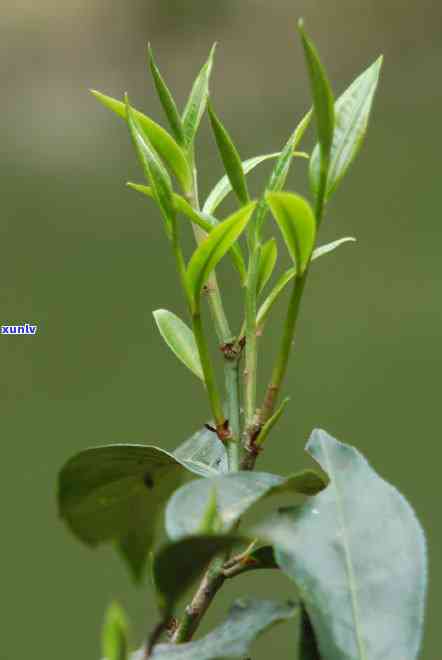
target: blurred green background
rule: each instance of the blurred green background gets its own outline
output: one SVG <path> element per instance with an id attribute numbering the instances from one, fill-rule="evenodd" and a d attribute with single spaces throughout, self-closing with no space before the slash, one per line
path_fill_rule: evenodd
<path id="1" fill-rule="evenodd" d="M 277 0 L 159 0 L 54 2 L 50 0 L 20 0 L 2 7 L 0 28 L 1 122 L 0 321 L 39 323 L 38 337 L 1 337 L 2 535 L 1 548 L 2 622 L 1 660 L 20 658 L 78 660 L 99 659 L 99 629 L 108 600 L 116 597 L 131 613 L 134 639 L 139 642 L 156 615 L 149 592 L 133 588 L 124 567 L 109 547 L 92 552 L 73 539 L 57 518 L 55 492 L 56 471 L 74 451 L 105 442 L 149 442 L 171 449 L 205 422 L 208 412 L 202 387 L 171 355 L 154 328 L 151 311 L 161 306 L 184 314 L 183 303 L 159 217 L 152 204 L 123 187 L 127 179 L 141 180 L 124 126 L 96 103 L 86 90 L 91 86 L 116 96 L 127 90 L 135 102 L 157 119 L 162 119 L 146 70 L 146 45 L 151 40 L 163 73 L 182 104 L 213 41 L 219 41 L 212 86 L 215 105 L 245 157 L 278 149 L 310 103 L 301 49 L 295 32 L 296 18 L 304 16 L 338 93 L 383 51 L 385 66 L 367 141 L 362 152 L 331 205 L 320 236 L 323 241 L 351 233 L 359 240 L 318 262 L 312 272 L 286 391 L 292 395 L 291 406 L 259 466 L 286 473 L 308 462 L 302 448 L 312 428 L 318 425 L 362 450 L 380 473 L 398 486 L 412 502 L 429 536 L 430 588 L 423 659 L 440 658 L 437 624 L 442 606 L 442 531 L 436 486 L 440 476 L 440 373 L 442 366 L 440 155 L 442 4 L 427 0 L 306 2 Z M 226 587 L 210 615 L 217 621 L 237 593 L 293 596 L 293 586 L 275 575 L 245 576 Z M 198 141 L 201 188 L 206 193 L 222 172 L 206 122 Z M 291 658 L 294 632 L 287 626 L 272 631 L 253 654 L 254 660 Z M 280 325 L 276 313 L 262 343 L 265 381 Z M 239 312 L 234 276 L 228 264 L 221 271 L 232 313 Z M 305 165 L 299 161 L 292 170 L 291 185 L 305 190 Z M 265 168 L 251 179 L 257 187 L 266 175 Z"/>

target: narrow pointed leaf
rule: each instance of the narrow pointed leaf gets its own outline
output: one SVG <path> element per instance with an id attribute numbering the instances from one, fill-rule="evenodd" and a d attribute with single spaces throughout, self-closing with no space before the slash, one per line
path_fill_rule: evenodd
<path id="1" fill-rule="evenodd" d="M 175 175 L 185 191 L 189 190 L 192 179 L 192 174 L 184 152 L 173 138 L 172 136 L 159 125 L 144 114 L 134 109 L 133 112 L 143 131 L 155 150 L 166 165 Z M 90 90 L 97 100 L 120 117 L 126 119 L 126 112 L 125 103 L 103 94 L 95 90 Z"/>
<path id="2" fill-rule="evenodd" d="M 280 228 L 290 254 L 298 269 L 300 275 L 304 272 L 309 262 L 312 252 L 316 236 L 316 223 L 313 211 L 307 201 L 300 196 L 292 193 L 268 193 L 267 200 L 276 221 Z"/>
<path id="3" fill-rule="evenodd" d="M 107 610 L 102 632 L 102 652 L 106 660 L 128 660 L 129 655 L 128 644 L 128 625 L 123 611 L 117 603 L 112 603 Z"/>
<path id="4" fill-rule="evenodd" d="M 241 599 L 236 602 L 231 609 L 226 620 L 205 636 L 196 641 L 176 645 L 170 644 L 160 644 L 156 646 L 151 656 L 152 660 L 218 660 L 243 659 L 249 657 L 252 643 L 264 632 L 277 623 L 294 620 L 300 609 L 291 603 L 284 604 L 268 601 L 263 601 L 248 599 Z M 143 660 L 143 651 L 134 655 L 133 660 Z"/>
<path id="5" fill-rule="evenodd" d="M 194 434 L 173 451 L 173 455 L 178 461 L 194 473 L 200 476 L 205 477 L 216 476 L 227 472 L 228 468 L 227 458 L 227 454 L 225 446 L 219 439 L 216 433 L 206 428 L 203 428 Z"/>
<path id="6" fill-rule="evenodd" d="M 290 399 L 286 397 L 275 412 L 267 421 L 264 425 L 259 434 L 256 443 L 258 447 L 261 447 L 266 440 L 271 431 L 278 421 L 283 413 L 286 406 Z"/>
<path id="7" fill-rule="evenodd" d="M 241 159 L 235 145 L 209 103 L 208 109 L 210 121 L 215 138 L 227 176 L 233 189 L 242 205 L 246 205 L 249 201 L 249 196 L 246 179 L 243 170 Z"/>
<path id="8" fill-rule="evenodd" d="M 127 121 L 132 140 L 136 150 L 145 175 L 153 190 L 154 198 L 160 209 L 165 222 L 166 230 L 169 238 L 173 235 L 175 224 L 175 210 L 173 198 L 172 184 L 168 173 L 148 139 L 142 132 L 138 120 L 127 102 Z"/>
<path id="9" fill-rule="evenodd" d="M 352 237 L 344 237 L 335 241 L 325 244 L 314 249 L 312 255 L 311 260 L 313 261 L 320 257 L 333 251 L 343 244 L 350 242 L 356 242 L 356 238 Z"/>
<path id="10" fill-rule="evenodd" d="M 317 493 L 326 487 L 328 481 L 326 477 L 312 470 L 306 470 L 285 478 L 268 473 L 254 472 L 238 472 L 208 479 L 196 480 L 178 489 L 168 502 L 165 521 L 167 533 L 172 540 L 176 540 L 197 533 L 199 529 L 199 525 L 205 511 L 206 504 L 214 489 L 217 495 L 217 508 L 223 531 L 229 531 L 244 513 L 257 503 L 265 498 L 287 492 L 303 495 L 311 495 Z"/>
<path id="11" fill-rule="evenodd" d="M 201 291 L 210 274 L 224 255 L 229 251 L 248 223 L 255 207 L 255 203 L 250 203 L 219 224 L 200 245 L 193 254 L 187 269 L 188 282 L 193 300 L 193 306 L 196 310 Z"/>
<path id="12" fill-rule="evenodd" d="M 348 89 L 338 98 L 335 104 L 335 123 L 333 141 L 331 149 L 330 163 L 327 181 L 326 198 L 335 190 L 359 151 L 365 138 L 372 105 L 379 79 L 382 62 L 381 56 L 350 85 Z M 320 171 L 320 160 L 319 145 L 313 151 L 310 163 L 310 180 L 312 188 L 316 193 L 319 187 Z"/>
<path id="13" fill-rule="evenodd" d="M 198 534 L 214 534 L 221 531 L 222 524 L 219 517 L 218 510 L 216 489 L 213 489 L 208 501 L 199 527 Z"/>
<path id="14" fill-rule="evenodd" d="M 426 585 L 426 545 L 422 530 L 411 507 L 402 495 L 373 470 L 362 455 L 353 447 L 340 443 L 322 430 L 315 430 L 306 449 L 330 476 L 330 485 L 324 492 L 310 499 L 302 505 L 284 510 L 251 532 L 274 544 L 278 563 L 283 571 L 295 582 L 313 627 L 321 657 L 331 660 L 397 660 L 416 660 L 421 643 Z"/>
<path id="15" fill-rule="evenodd" d="M 260 293 L 263 289 L 273 273 L 277 258 L 277 246 L 275 238 L 271 238 L 262 246 L 259 267 L 257 285 L 257 292 Z"/>
<path id="16" fill-rule="evenodd" d="M 149 64 L 154 82 L 161 104 L 166 115 L 175 138 L 179 144 L 184 144 L 184 135 L 182 121 L 174 100 L 172 95 L 163 78 L 156 64 L 150 43 L 148 47 L 149 55 Z"/>
<path id="17" fill-rule="evenodd" d="M 183 113 L 182 120 L 185 144 L 188 148 L 192 144 L 199 126 L 202 117 L 206 109 L 209 95 L 209 84 L 216 44 L 212 48 L 208 59 L 202 68 L 193 85 L 190 95 Z"/>
<path id="18" fill-rule="evenodd" d="M 185 198 L 178 194 L 174 193 L 173 198 L 176 211 L 183 214 L 185 217 L 208 233 L 210 233 L 214 227 L 218 225 L 219 221 L 216 218 L 205 213 L 194 209 Z M 243 254 L 239 243 L 235 243 L 231 249 L 231 255 L 233 263 L 240 277 L 241 284 L 244 284 L 247 273 Z M 129 182 L 128 187 L 140 193 L 153 199 L 154 195 L 151 187 Z"/>
<path id="19" fill-rule="evenodd" d="M 161 309 L 153 312 L 154 318 L 161 335 L 169 347 L 179 360 L 184 364 L 199 378 L 204 381 L 204 376 L 195 339 L 192 331 L 181 319 L 171 312 Z"/>

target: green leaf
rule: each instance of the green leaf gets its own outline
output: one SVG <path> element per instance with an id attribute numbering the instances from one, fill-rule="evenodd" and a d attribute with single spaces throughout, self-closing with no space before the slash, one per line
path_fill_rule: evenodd
<path id="1" fill-rule="evenodd" d="M 321 660 L 314 631 L 308 614 L 303 606 L 301 610 L 299 638 L 298 660 Z"/>
<path id="2" fill-rule="evenodd" d="M 252 506 L 265 498 L 287 492 L 305 495 L 312 495 L 325 488 L 328 482 L 326 478 L 311 470 L 306 470 L 285 478 L 268 473 L 254 472 L 243 472 L 231 473 L 213 478 L 196 480 L 182 487 L 173 494 L 167 505 L 165 523 L 168 536 L 174 540 L 197 533 L 199 529 L 200 522 L 204 515 L 207 502 L 215 489 L 217 497 L 218 514 L 224 532 L 230 530 L 244 513 Z"/>
<path id="3" fill-rule="evenodd" d="M 188 219 L 208 233 L 210 233 L 214 227 L 219 224 L 218 220 L 214 217 L 200 211 L 196 210 L 189 204 L 185 198 L 175 193 L 173 197 L 176 211 L 184 215 Z M 247 274 L 243 254 L 239 243 L 235 243 L 231 249 L 231 255 L 233 263 L 238 272 L 242 284 L 244 284 Z M 154 198 L 152 187 L 127 182 L 127 186 L 132 189 L 150 198 Z"/>
<path id="4" fill-rule="evenodd" d="M 208 108 L 209 116 L 212 128 L 225 170 L 231 185 L 242 205 L 246 205 L 250 199 L 242 164 L 239 154 L 231 138 L 215 113 L 209 102 Z"/>
<path id="5" fill-rule="evenodd" d="M 189 190 L 192 180 L 192 173 L 184 153 L 172 136 L 159 125 L 142 113 L 134 109 L 133 112 L 143 131 L 155 150 L 166 165 L 175 175 L 185 191 Z M 126 119 L 126 112 L 125 103 L 103 94 L 95 90 L 90 90 L 97 100 L 120 117 Z"/>
<path id="6" fill-rule="evenodd" d="M 124 613 L 118 604 L 114 602 L 109 607 L 106 614 L 102 632 L 102 653 L 107 660 L 128 660 L 129 655 L 128 648 L 128 626 Z"/>
<path id="7" fill-rule="evenodd" d="M 286 397 L 275 412 L 267 421 L 264 425 L 259 433 L 256 443 L 257 447 L 261 447 L 267 438 L 273 428 L 280 418 L 286 406 L 290 399 Z"/>
<path id="8" fill-rule="evenodd" d="M 335 125 L 327 183 L 326 198 L 334 191 L 359 151 L 364 140 L 367 128 L 372 105 L 379 78 L 382 62 L 381 56 L 365 71 L 360 75 L 338 99 L 335 104 Z M 317 192 L 319 186 L 320 172 L 320 160 L 319 145 L 313 151 L 310 163 L 310 180 L 313 191 Z"/>
<path id="9" fill-rule="evenodd" d="M 261 601 L 249 599 L 241 599 L 236 602 L 231 609 L 226 620 L 207 635 L 196 641 L 177 645 L 169 644 L 160 644 L 155 647 L 151 656 L 152 660 L 211 660 L 242 659 L 250 656 L 250 648 L 255 639 L 265 631 L 277 623 L 294 619 L 300 610 L 291 603 L 281 604 L 271 601 Z M 141 651 L 134 659 L 141 660 L 143 656 Z"/>
<path id="10" fill-rule="evenodd" d="M 204 376 L 195 339 L 192 331 L 181 319 L 171 312 L 161 309 L 153 312 L 154 318 L 161 335 L 169 347 L 179 360 L 199 378 L 204 381 Z"/>
<path id="11" fill-rule="evenodd" d="M 277 246 L 275 238 L 271 238 L 266 243 L 262 245 L 260 259 L 257 283 L 257 292 L 260 293 L 263 289 L 273 273 L 277 258 Z"/>
<path id="12" fill-rule="evenodd" d="M 280 277 L 272 290 L 260 307 L 257 316 L 257 328 L 262 329 L 273 306 L 287 285 L 296 275 L 296 267 L 292 267 L 283 273 Z M 312 261 L 334 250 L 341 245 L 347 242 L 354 242 L 357 240 L 352 237 L 345 237 L 314 249 L 312 254 L 311 261 Z"/>
<path id="13" fill-rule="evenodd" d="M 216 44 L 214 44 L 212 48 L 208 59 L 202 68 L 194 83 L 182 116 L 185 143 L 188 148 L 192 144 L 199 126 L 202 117 L 206 109 L 209 95 L 209 84 Z"/>
<path id="14" fill-rule="evenodd" d="M 184 135 L 182 121 L 174 100 L 172 95 L 163 78 L 156 64 L 151 46 L 148 44 L 149 64 L 154 82 L 161 104 L 164 110 L 174 135 L 179 144 L 184 144 Z"/>
<path id="15" fill-rule="evenodd" d="M 251 217 L 256 205 L 255 203 L 250 203 L 219 224 L 199 246 L 193 254 L 187 269 L 187 274 L 189 286 L 193 300 L 193 312 L 197 308 L 201 291 L 210 274 L 221 259 L 231 248 L 246 226 Z"/>
<path id="16" fill-rule="evenodd" d="M 355 448 L 342 444 L 322 430 L 314 430 L 306 449 L 330 476 L 330 487 L 301 506 L 284 510 L 251 532 L 274 544 L 278 563 L 283 571 L 295 582 L 312 624 L 317 639 L 320 655 L 328 660 L 383 660 L 387 658 L 416 660 L 421 643 L 426 585 L 426 547 L 423 532 L 410 505 L 398 491 L 380 477 Z"/>
<path id="17" fill-rule="evenodd" d="M 206 428 L 203 428 L 194 434 L 174 450 L 173 454 L 177 460 L 189 470 L 198 475 L 204 477 L 216 476 L 228 472 L 228 467 L 227 454 L 225 446 L 219 439 L 216 433 Z"/>
<path id="18" fill-rule="evenodd" d="M 199 528 L 198 533 L 202 535 L 205 534 L 215 534 L 221 530 L 221 523 L 218 512 L 217 497 L 215 489 L 210 494 Z"/>
<path id="19" fill-rule="evenodd" d="M 315 242 L 316 234 L 316 223 L 314 213 L 307 201 L 300 196 L 292 193 L 267 193 L 267 200 L 276 221 L 280 228 L 290 254 L 298 269 L 300 275 L 304 272 L 309 262 Z"/>
<path id="20" fill-rule="evenodd" d="M 175 229 L 175 211 L 172 188 L 172 184 L 168 173 L 148 139 L 142 132 L 135 115 L 127 102 L 127 121 L 132 140 L 133 142 L 146 177 L 152 187 L 154 198 L 160 209 L 165 222 L 167 234 L 171 238 Z"/>
<path id="21" fill-rule="evenodd" d="M 154 568 L 155 580 L 165 616 L 170 616 L 178 600 L 201 574 L 215 556 L 230 549 L 242 541 L 242 537 L 223 535 L 205 534 L 182 539 L 175 543 L 170 543 L 161 548 L 154 560 Z"/>
<path id="22" fill-rule="evenodd" d="M 189 472 L 207 476 L 216 474 L 216 469 L 208 463 L 217 461 L 223 465 L 225 450 L 219 439 L 220 449 L 214 442 L 206 448 L 206 453 L 198 450 L 202 437 L 193 437 L 173 454 L 153 446 L 121 444 L 104 446 L 87 449 L 69 459 L 60 472 L 58 488 L 58 505 L 61 516 L 75 536 L 88 545 L 93 546 L 108 542 L 117 542 L 137 581 L 142 578 L 148 553 L 153 544 L 158 519 L 165 503 L 172 493 L 183 481 Z"/>
<path id="23" fill-rule="evenodd" d="M 324 69 L 320 61 L 316 48 L 305 32 L 302 21 L 299 21 L 299 28 L 309 76 L 315 114 L 322 161 L 326 176 L 328 168 L 331 147 L 333 138 L 334 124 L 334 103 L 332 91 Z"/>

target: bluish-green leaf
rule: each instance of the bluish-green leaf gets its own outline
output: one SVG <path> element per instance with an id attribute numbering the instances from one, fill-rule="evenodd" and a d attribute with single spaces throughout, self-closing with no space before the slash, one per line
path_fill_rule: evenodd
<path id="1" fill-rule="evenodd" d="M 164 111 L 166 115 L 175 138 L 179 144 L 184 144 L 184 133 L 181 118 L 172 95 L 161 74 L 156 64 L 150 43 L 148 47 L 149 55 L 149 63 L 152 75 L 159 98 Z"/>
<path id="2" fill-rule="evenodd" d="M 171 135 L 159 125 L 144 114 L 134 109 L 134 114 L 142 129 L 155 150 L 166 165 L 175 175 L 185 191 L 189 190 L 192 180 L 192 173 L 185 155 L 183 151 Z M 126 119 L 126 112 L 125 103 L 103 94 L 95 90 L 91 90 L 92 94 L 106 107 L 122 118 Z"/>
<path id="3" fill-rule="evenodd" d="M 173 198 L 172 184 L 168 173 L 148 139 L 142 132 L 138 121 L 135 114 L 127 102 L 127 121 L 131 137 L 146 177 L 152 188 L 155 200 L 160 209 L 165 222 L 166 230 L 170 239 L 175 229 L 175 208 Z"/>
<path id="4" fill-rule="evenodd" d="M 366 132 L 372 105 L 379 78 L 382 62 L 381 56 L 350 85 L 348 89 L 338 98 L 335 104 L 335 123 L 333 141 L 331 150 L 329 170 L 327 180 L 326 199 L 334 191 L 354 159 L 362 145 Z M 310 180 L 313 191 L 317 192 L 320 181 L 320 153 L 319 145 L 314 150 L 310 162 Z"/>
<path id="5" fill-rule="evenodd" d="M 295 583 L 309 616 L 317 639 L 320 655 L 328 660 L 417 660 L 422 636 L 427 567 L 425 538 L 411 506 L 398 491 L 378 475 L 356 449 L 339 442 L 322 430 L 315 430 L 306 449 L 330 476 L 330 485 L 326 490 L 298 507 L 286 509 L 251 531 L 275 545 L 277 560 L 281 568 Z"/>
<path id="6" fill-rule="evenodd" d="M 193 309 L 197 309 L 200 294 L 203 286 L 207 280 L 210 274 L 225 254 L 229 251 L 245 228 L 250 219 L 255 207 L 255 203 L 250 203 L 219 224 L 198 247 L 192 256 L 187 269 L 187 274 L 190 291 L 193 299 Z"/>
<path id="7" fill-rule="evenodd" d="M 219 439 L 216 433 L 206 428 L 203 428 L 195 433 L 174 450 L 173 454 L 178 461 L 183 464 L 194 473 L 200 476 L 205 477 L 215 476 L 228 472 L 228 465 L 227 454 L 225 446 Z"/>
<path id="8" fill-rule="evenodd" d="M 182 120 L 185 144 L 188 148 L 192 144 L 199 126 L 202 117 L 206 109 L 209 95 L 209 84 L 216 44 L 212 48 L 208 59 L 202 68 L 194 83 L 182 116 Z"/>
<path id="9" fill-rule="evenodd" d="M 170 644 L 160 644 L 156 646 L 151 656 L 152 660 L 212 660 L 243 659 L 250 656 L 250 648 L 255 639 L 278 622 L 293 621 L 299 612 L 299 608 L 290 603 L 284 604 L 268 601 L 263 601 L 248 599 L 241 599 L 236 602 L 231 609 L 225 621 L 205 636 L 196 641 L 176 645 Z M 142 660 L 143 652 L 134 656 L 133 660 Z"/>
<path id="10" fill-rule="evenodd" d="M 128 643 L 128 627 L 125 615 L 120 606 L 116 603 L 112 603 L 107 610 L 102 632 L 102 653 L 106 660 L 127 660 L 129 656 Z"/>
<path id="11" fill-rule="evenodd" d="M 305 199 L 298 195 L 291 193 L 277 192 L 279 193 L 268 193 L 266 197 L 274 217 L 280 228 L 290 254 L 297 267 L 300 275 L 304 272 L 309 262 L 313 249 L 316 237 L 316 223 L 314 214 L 309 204 Z"/>
<path id="12" fill-rule="evenodd" d="M 326 478 L 312 470 L 306 470 L 285 478 L 277 475 L 259 472 L 238 472 L 212 478 L 196 480 L 182 487 L 174 493 L 167 505 L 165 522 L 167 532 L 170 538 L 174 540 L 197 533 L 208 500 L 212 493 L 216 491 L 218 514 L 224 531 L 230 530 L 241 516 L 253 505 L 265 498 L 287 492 L 305 495 L 311 495 L 325 488 L 328 482 Z"/>
<path id="13" fill-rule="evenodd" d="M 195 339 L 192 331 L 181 319 L 171 312 L 161 309 L 153 312 L 154 319 L 163 338 L 169 347 L 179 360 L 184 364 L 199 378 L 204 381 L 204 376 Z"/>
<path id="14" fill-rule="evenodd" d="M 247 184 L 239 154 L 230 136 L 212 108 L 210 103 L 208 109 L 210 121 L 215 138 L 227 176 L 233 189 L 242 205 L 245 205 L 250 201 Z"/>
<path id="15" fill-rule="evenodd" d="M 262 245 L 260 256 L 257 284 L 257 292 L 260 293 L 263 289 L 273 273 L 277 258 L 277 246 L 275 238 L 271 238 L 266 243 Z"/>

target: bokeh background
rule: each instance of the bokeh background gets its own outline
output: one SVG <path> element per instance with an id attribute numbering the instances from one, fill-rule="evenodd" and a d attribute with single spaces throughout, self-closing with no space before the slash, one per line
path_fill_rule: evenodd
<path id="1" fill-rule="evenodd" d="M 2 4 L 0 25 L 1 119 L 0 321 L 39 323 L 38 337 L 1 337 L 1 555 L 2 629 L 0 660 L 33 659 L 93 660 L 99 657 L 99 630 L 107 602 L 116 597 L 131 614 L 134 641 L 139 642 L 156 615 L 147 587 L 136 591 L 111 547 L 90 551 L 72 538 L 56 516 L 55 487 L 57 470 L 70 454 L 87 446 L 110 442 L 148 442 L 172 449 L 206 420 L 207 408 L 201 385 L 173 359 L 154 328 L 151 311 L 161 306 L 185 314 L 173 264 L 157 212 L 150 203 L 124 187 L 126 179 L 141 180 L 124 125 L 97 104 L 87 91 L 91 86 L 116 96 L 128 89 L 134 102 L 158 120 L 162 118 L 146 69 L 146 44 L 150 39 L 165 77 L 183 104 L 193 78 L 215 40 L 219 42 L 212 87 L 215 104 L 245 157 L 278 149 L 309 105 L 309 93 L 295 23 L 302 14 L 326 64 L 337 93 L 383 51 L 386 62 L 366 145 L 330 207 L 321 235 L 323 241 L 352 233 L 359 241 L 319 261 L 313 271 L 302 313 L 296 353 L 286 387 L 293 401 L 261 463 L 261 468 L 285 473 L 308 463 L 302 448 L 312 428 L 319 425 L 362 450 L 380 473 L 399 487 L 413 504 L 429 536 L 430 588 L 423 659 L 440 658 L 439 617 L 442 606 L 442 532 L 439 491 L 441 452 L 440 427 L 442 361 L 440 160 L 442 95 L 442 5 L 431 0 L 359 0 L 327 2 L 291 0 L 130 0 L 126 3 L 101 0 L 18 0 Z M 211 613 L 211 622 L 218 620 L 237 593 L 294 595 L 292 586 L 274 574 L 245 577 L 226 587 Z M 201 188 L 206 193 L 222 172 L 206 123 L 198 139 Z M 287 626 L 271 631 L 252 657 L 291 658 L 294 631 Z M 265 381 L 279 331 L 278 312 L 263 341 L 263 375 Z M 231 314 L 239 312 L 234 276 L 228 266 L 220 270 Z M 305 164 L 296 162 L 289 183 L 305 190 Z M 266 176 L 265 168 L 251 179 L 256 191 Z"/>

